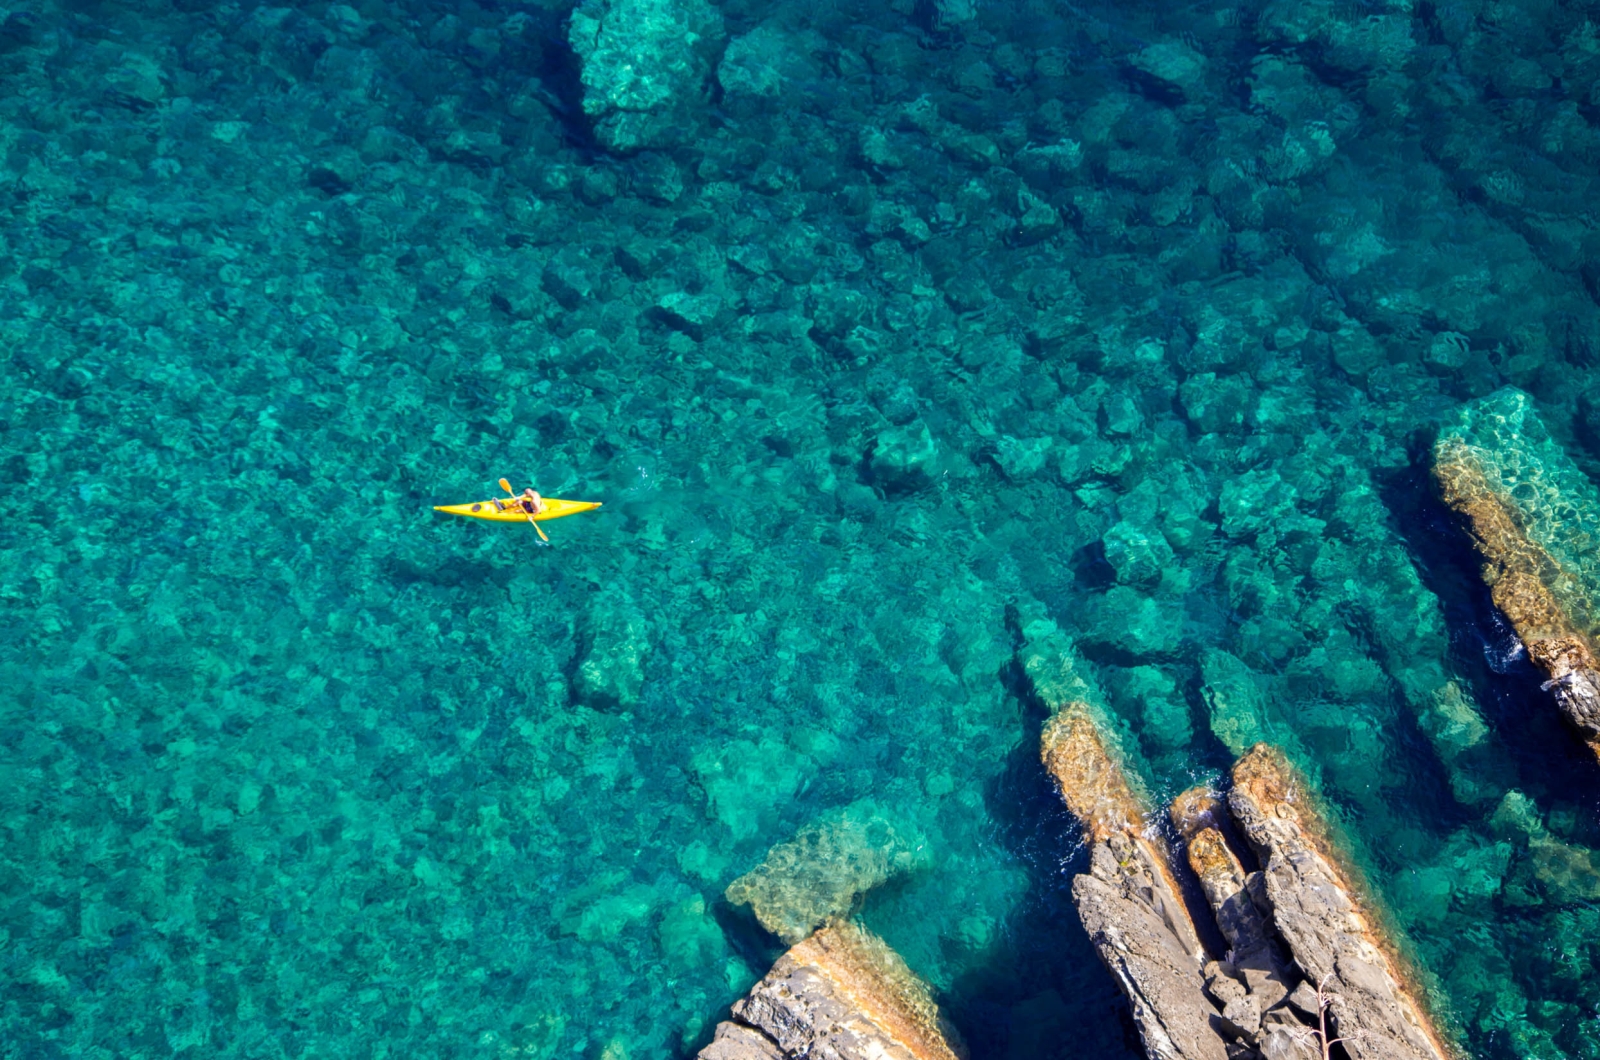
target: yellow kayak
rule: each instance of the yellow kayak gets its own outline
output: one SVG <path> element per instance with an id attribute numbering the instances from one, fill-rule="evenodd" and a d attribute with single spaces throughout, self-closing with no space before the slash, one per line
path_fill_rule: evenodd
<path id="1" fill-rule="evenodd" d="M 460 516 L 502 522 L 527 523 L 529 516 L 507 498 L 501 502 L 506 506 L 498 511 L 493 500 L 445 506 L 435 506 L 433 510 Z M 574 501 L 547 497 L 543 498 L 544 510 L 532 516 L 535 521 L 546 521 L 556 519 L 602 507 L 601 502 Z"/>

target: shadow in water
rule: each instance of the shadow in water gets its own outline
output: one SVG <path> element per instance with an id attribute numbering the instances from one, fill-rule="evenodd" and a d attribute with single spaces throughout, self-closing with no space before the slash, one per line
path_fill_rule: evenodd
<path id="1" fill-rule="evenodd" d="M 989 785 L 984 796 L 997 841 L 1009 850 L 1028 873 L 1029 890 L 1001 931 L 986 964 L 956 980 L 943 1004 L 969 1045 L 973 1060 L 1027 1057 L 1031 1060 L 1089 1056 L 1111 1060 L 1143 1057 L 1128 1006 L 1100 962 L 1078 918 L 1071 897 L 1071 876 L 1087 869 L 1088 855 L 1080 827 L 1061 801 L 1039 758 L 1039 735 L 1047 713 L 1042 704 L 1028 695 L 1019 671 L 1011 688 L 1022 690 L 1025 724 L 1023 738 L 1008 756 L 1003 770 Z"/>
<path id="2" fill-rule="evenodd" d="M 1540 688 L 1545 676 L 1529 662 L 1508 621 L 1495 606 L 1481 575 L 1482 561 L 1456 514 L 1444 504 L 1431 477 L 1429 452 L 1423 450 L 1408 469 L 1381 484 L 1381 494 L 1424 586 L 1439 599 L 1448 633 L 1451 668 L 1464 680 L 1509 763 L 1516 787 L 1546 808 L 1557 802 L 1584 806 L 1585 842 L 1600 840 L 1595 810 L 1600 807 L 1600 767 L 1563 718 L 1553 698 Z"/>

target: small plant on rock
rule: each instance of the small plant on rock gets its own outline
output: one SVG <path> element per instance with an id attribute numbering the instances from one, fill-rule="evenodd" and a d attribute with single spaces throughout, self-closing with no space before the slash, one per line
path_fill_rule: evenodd
<path id="1" fill-rule="evenodd" d="M 1315 988 L 1318 1007 L 1318 1026 L 1314 1028 L 1305 1028 L 1294 1035 L 1303 1044 L 1319 1046 L 1322 1060 L 1331 1060 L 1331 1050 L 1334 1045 L 1355 1039 L 1355 1035 L 1330 1038 L 1327 1023 L 1329 1010 L 1335 1002 L 1343 1000 L 1338 996 L 1325 990 L 1329 976 L 1325 975 Z"/>

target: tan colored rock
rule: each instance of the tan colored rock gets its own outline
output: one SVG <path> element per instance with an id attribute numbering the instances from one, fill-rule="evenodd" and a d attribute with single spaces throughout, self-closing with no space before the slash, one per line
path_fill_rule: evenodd
<path id="1" fill-rule="evenodd" d="M 1263 863 L 1264 890 L 1276 929 L 1288 945 L 1299 968 L 1312 983 L 1322 984 L 1339 999 L 1330 1011 L 1332 1022 L 1351 1060 L 1443 1060 L 1454 1055 L 1421 1004 L 1422 992 L 1411 980 L 1349 874 L 1338 865 L 1326 836 L 1326 826 L 1305 783 L 1278 750 L 1260 743 L 1235 764 L 1229 808 Z"/>
<path id="2" fill-rule="evenodd" d="M 1303 981 L 1272 923 L 1261 872 L 1248 871 L 1229 843 L 1226 803 L 1207 788 L 1196 788 L 1179 795 L 1168 812 L 1185 845 L 1189 863 L 1199 880 L 1220 929 L 1230 946 L 1226 961 L 1209 963 L 1205 970 L 1207 987 L 1215 1001 L 1224 1005 L 1223 1016 L 1247 1043 L 1261 1045 L 1267 1033 L 1262 1021 L 1284 1005 L 1293 990 Z M 1283 1023 L 1298 1032 L 1298 1019 L 1286 1011 Z M 1228 980 L 1243 988 L 1242 996 Z"/>
<path id="3" fill-rule="evenodd" d="M 1204 787 L 1184 792 L 1175 800 L 1170 812 L 1174 825 L 1184 840 L 1190 866 L 1195 873 L 1217 920 L 1217 925 L 1235 953 L 1255 950 L 1271 943 L 1276 937 L 1266 911 L 1259 909 L 1248 893 L 1248 872 L 1229 846 L 1224 834 L 1226 807 L 1221 799 Z"/>
<path id="4" fill-rule="evenodd" d="M 872 800 L 861 800 L 826 815 L 788 840 L 773 847 L 759 867 L 735 880 L 724 893 L 731 903 L 749 905 L 764 927 L 790 944 L 800 941 L 826 920 L 850 915 L 861 895 L 897 874 L 909 871 L 925 863 L 925 840 L 919 833 L 897 822 Z"/>
<path id="5" fill-rule="evenodd" d="M 943 1018 L 928 988 L 882 940 L 849 921 L 835 921 L 788 950 L 747 996 L 732 1007 L 732 1019 L 719 1024 L 713 1042 L 699 1052 L 700 1060 L 962 1060 L 967 1055 L 958 1035 Z"/>
<path id="6" fill-rule="evenodd" d="M 1092 843 L 1090 869 L 1073 880 L 1074 903 L 1098 954 L 1127 996 L 1147 1054 L 1154 1060 L 1226 1060 L 1230 1053 L 1221 1031 L 1223 1014 L 1207 995 L 1202 972 L 1206 956 L 1161 845 L 1145 836 L 1145 802 L 1130 783 L 1120 759 L 1108 746 L 1087 702 L 1067 703 L 1046 726 L 1041 739 L 1042 758 L 1069 808 L 1081 821 Z"/>
<path id="7" fill-rule="evenodd" d="M 1447 439 L 1436 449 L 1434 471 L 1445 502 L 1467 518 L 1475 541 L 1488 563 L 1485 574 L 1497 603 L 1527 642 L 1572 641 L 1573 649 L 1592 663 L 1593 653 L 1588 637 L 1574 626 L 1557 593 L 1568 588 L 1571 578 L 1545 550 L 1527 538 L 1519 525 L 1514 504 L 1492 488 L 1476 454 L 1464 443 Z"/>
<path id="8" fill-rule="evenodd" d="M 1496 606 L 1507 616 L 1533 662 L 1549 676 L 1546 686 L 1589 747 L 1600 757 L 1600 649 L 1600 575 L 1593 522 L 1600 517 L 1600 495 L 1547 434 L 1527 395 L 1509 388 L 1463 408 L 1459 425 L 1444 430 L 1434 449 L 1434 474 L 1445 501 L 1465 518 L 1484 562 L 1483 575 Z"/>
<path id="9" fill-rule="evenodd" d="M 1137 834 L 1143 831 L 1146 803 L 1120 762 L 1120 755 L 1108 746 L 1088 704 L 1076 700 L 1060 708 L 1041 733 L 1041 757 L 1046 768 L 1054 778 L 1066 804 L 1083 825 L 1091 840 L 1101 841 L 1115 834 Z"/>

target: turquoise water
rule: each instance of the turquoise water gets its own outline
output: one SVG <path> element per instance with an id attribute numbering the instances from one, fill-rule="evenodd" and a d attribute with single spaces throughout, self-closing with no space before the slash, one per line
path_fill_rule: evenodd
<path id="1" fill-rule="evenodd" d="M 934 985 L 979 1059 L 1140 1055 L 1128 1016 L 1069 909 L 1080 839 L 1036 764 L 1041 705 L 1017 663 L 1025 636 L 1051 622 L 1074 643 L 1161 796 L 1221 775 L 1241 740 L 1273 738 L 1318 777 L 1455 1030 L 1478 1057 L 1600 1058 L 1600 772 L 1564 728 L 1477 580 L 1475 558 L 1427 477 L 1431 439 L 1459 403 L 1516 384 L 1586 474 L 1600 472 L 1600 340 L 1590 224 L 1600 46 L 1579 10 L 1558 5 L 1130 7 L 725 4 L 712 77 L 675 145 L 609 152 L 584 116 L 561 4 L 31 4 L 0 13 L 0 450 L 2 1039 L 15 1057 L 299 1056 L 672 1057 L 690 1054 L 779 949 L 722 890 L 818 815 L 867 797 L 927 841 L 918 870 L 871 893 L 861 915 Z M 532 529 L 446 518 L 430 506 L 487 497 L 502 474 L 553 496 L 604 500 L 603 510 Z"/>

